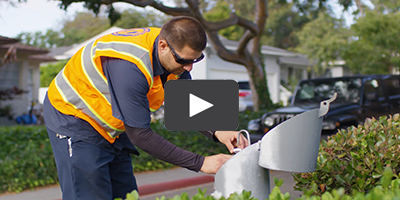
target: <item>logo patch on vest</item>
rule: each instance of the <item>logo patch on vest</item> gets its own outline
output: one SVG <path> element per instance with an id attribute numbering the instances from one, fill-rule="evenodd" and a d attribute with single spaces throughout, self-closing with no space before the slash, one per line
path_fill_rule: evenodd
<path id="1" fill-rule="evenodd" d="M 112 33 L 112 35 L 117 36 L 124 36 L 124 37 L 128 36 L 132 37 L 142 35 L 150 31 L 150 28 L 137 28 L 133 29 L 123 30 Z"/>

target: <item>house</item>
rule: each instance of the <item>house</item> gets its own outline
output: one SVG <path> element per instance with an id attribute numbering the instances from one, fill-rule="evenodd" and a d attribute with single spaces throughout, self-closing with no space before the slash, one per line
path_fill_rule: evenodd
<path id="1" fill-rule="evenodd" d="M 264 55 L 269 91 L 273 102 L 277 103 L 280 101 L 287 101 L 288 95 L 282 96 L 288 92 L 281 84 L 289 84 L 291 80 L 295 79 L 298 81 L 307 78 L 307 69 L 309 66 L 309 61 L 305 56 L 289 51 L 278 48 L 267 46 L 262 46 L 262 54 Z M 208 44 L 205 50 L 206 57 L 198 63 L 194 64 L 193 70 L 191 74 L 193 79 L 232 79 L 237 81 L 242 80 L 249 80 L 249 77 L 245 67 L 243 66 L 225 61 L 218 57 L 211 44 Z M 61 60 L 62 59 L 67 59 L 74 55 L 78 50 L 91 41 L 103 35 L 122 30 L 122 28 L 112 27 L 111 28 L 79 44 L 74 45 L 70 47 L 65 47 L 53 49 L 49 55 Z M 238 42 L 228 40 L 228 39 L 221 37 L 222 42 L 229 50 L 235 50 L 238 44 Z"/>
<path id="2" fill-rule="evenodd" d="M 32 102 L 38 102 L 38 90 L 40 86 L 40 73 L 39 66 L 41 62 L 54 61 L 55 59 L 46 55 L 49 51 L 45 49 L 42 49 L 19 43 L 16 39 L 0 36 L 0 90 L 9 92 L 11 94 L 22 92 L 22 94 L 14 95 L 14 98 L 10 100 L 0 100 L 0 116 L 14 117 L 28 112 Z M 0 121 L 2 125 L 7 122 Z"/>

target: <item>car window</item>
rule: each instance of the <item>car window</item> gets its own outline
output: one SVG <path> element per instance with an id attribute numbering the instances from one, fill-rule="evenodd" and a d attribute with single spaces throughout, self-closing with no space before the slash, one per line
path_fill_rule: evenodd
<path id="1" fill-rule="evenodd" d="M 299 93 L 299 99 L 313 99 L 314 97 L 314 91 L 315 87 L 313 83 L 306 83 L 302 85 Z"/>
<path id="2" fill-rule="evenodd" d="M 382 87 L 379 85 L 381 84 L 378 80 L 374 79 L 370 80 L 369 80 L 364 83 L 364 101 L 367 102 L 376 101 L 382 98 L 384 98 L 384 93 L 383 95 Z"/>
<path id="3" fill-rule="evenodd" d="M 345 102 L 348 103 L 358 103 L 360 99 L 361 83 L 361 79 L 356 78 L 354 79 L 336 79 L 332 80 L 332 79 L 313 81 L 307 81 L 300 83 L 295 99 L 294 103 L 303 103 L 307 102 L 312 103 L 318 103 L 325 100 L 329 99 L 337 92 L 337 97 L 335 103 Z"/>
<path id="4" fill-rule="evenodd" d="M 352 79 L 347 81 L 349 82 L 347 83 L 348 87 L 347 96 L 349 101 L 353 103 L 359 103 L 361 99 L 362 79 Z"/>
<path id="5" fill-rule="evenodd" d="M 398 98 L 400 98 L 400 79 L 392 78 L 390 78 L 385 80 L 386 90 L 388 94 L 389 99 Z"/>
<path id="6" fill-rule="evenodd" d="M 240 81 L 238 82 L 239 88 L 239 89 L 246 90 L 250 90 L 250 87 L 249 82 L 245 81 Z"/>

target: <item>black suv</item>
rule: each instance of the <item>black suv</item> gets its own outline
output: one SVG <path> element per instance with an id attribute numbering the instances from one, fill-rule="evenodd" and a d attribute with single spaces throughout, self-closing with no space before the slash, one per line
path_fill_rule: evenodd
<path id="1" fill-rule="evenodd" d="M 255 119 L 250 121 L 248 125 L 248 130 L 255 131 L 260 134 L 264 134 L 280 123 L 300 113 L 319 107 L 321 101 L 330 99 L 334 93 L 338 93 L 335 101 L 331 103 L 328 114 L 324 118 L 322 128 L 322 132 L 331 132 L 354 125 L 355 126 L 363 123 L 367 117 L 373 117 L 378 118 L 384 115 L 392 115 L 400 112 L 400 75 L 361 75 L 336 78 L 325 78 L 302 80 L 297 86 L 290 106 L 280 108 L 264 114 L 261 119 Z"/>

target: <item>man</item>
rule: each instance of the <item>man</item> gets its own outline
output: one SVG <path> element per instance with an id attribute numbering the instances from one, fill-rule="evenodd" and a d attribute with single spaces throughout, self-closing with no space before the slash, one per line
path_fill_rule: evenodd
<path id="1" fill-rule="evenodd" d="M 189 17 L 175 17 L 164 24 L 162 28 L 142 28 L 119 31 L 102 37 L 88 44 L 76 53 L 55 78 L 49 87 L 47 96 L 44 103 L 44 118 L 55 157 L 61 187 L 63 194 L 63 200 L 76 199 L 112 199 L 125 196 L 129 192 L 138 188 L 132 170 L 130 153 L 139 155 L 133 144 L 142 149 L 154 157 L 197 172 L 215 173 L 232 155 L 220 154 L 206 157 L 189 152 L 177 147 L 152 131 L 150 127 L 150 113 L 162 105 L 164 98 L 163 84 L 168 80 L 183 79 L 190 79 L 190 72 L 194 63 L 199 61 L 204 57 L 202 53 L 206 45 L 206 35 L 204 29 L 198 21 Z M 229 131 L 204 131 L 203 134 L 214 140 L 224 143 L 231 152 L 236 145 L 238 132 Z M 245 148 L 247 143 L 243 136 L 239 148 Z"/>

